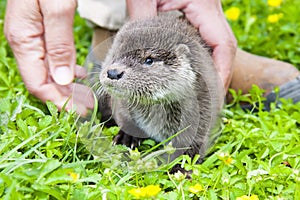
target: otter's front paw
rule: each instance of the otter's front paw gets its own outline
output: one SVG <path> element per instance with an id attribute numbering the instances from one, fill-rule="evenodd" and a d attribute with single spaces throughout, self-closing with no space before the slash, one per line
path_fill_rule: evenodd
<path id="1" fill-rule="evenodd" d="M 141 138 L 134 137 L 132 136 L 127 134 L 121 130 L 120 130 L 118 134 L 114 137 L 113 142 L 114 145 L 120 144 L 125 145 L 128 147 L 132 148 L 130 149 L 134 149 L 139 146 L 140 146 L 141 142 L 145 139 Z"/>
<path id="2" fill-rule="evenodd" d="M 180 172 L 185 175 L 187 179 L 191 179 L 192 170 L 187 170 L 181 167 L 180 164 L 176 164 L 174 167 L 173 166 L 169 172 L 170 174 L 174 174 L 178 172 Z"/>

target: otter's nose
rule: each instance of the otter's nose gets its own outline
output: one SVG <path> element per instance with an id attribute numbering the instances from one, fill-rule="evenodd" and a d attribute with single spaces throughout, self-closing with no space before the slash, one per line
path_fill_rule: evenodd
<path id="1" fill-rule="evenodd" d="M 121 78 L 122 78 L 122 77 L 124 73 L 124 71 L 121 71 L 121 72 L 116 69 L 111 69 L 107 71 L 107 74 L 108 78 L 118 80 Z"/>

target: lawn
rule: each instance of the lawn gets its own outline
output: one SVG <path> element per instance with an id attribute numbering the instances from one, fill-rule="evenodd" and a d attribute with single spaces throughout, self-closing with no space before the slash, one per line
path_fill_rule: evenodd
<path id="1" fill-rule="evenodd" d="M 111 139 L 118 129 L 117 127 L 107 129 L 99 122 L 98 115 L 94 115 L 91 121 L 83 122 L 73 113 L 59 112 L 51 102 L 43 103 L 28 93 L 17 69 L 15 60 L 3 34 L 3 21 L 5 10 L 5 2 L 0 0 L 0 199 L 104 199 L 241 199 L 245 200 L 268 199 L 300 199 L 300 104 L 294 104 L 289 100 L 283 100 L 278 108 L 273 105 L 270 112 L 262 111 L 262 91 L 254 86 L 250 95 L 242 96 L 233 92 L 235 103 L 224 107 L 222 133 L 209 152 L 204 162 L 200 165 L 186 156 L 180 157 L 172 163 L 159 165 L 156 157 L 159 151 L 150 151 L 154 146 L 153 141 L 148 140 L 144 145 L 146 151 L 129 151 L 124 146 L 111 146 Z M 223 6 L 231 26 L 238 40 L 240 48 L 253 53 L 289 62 L 300 68 L 300 1 L 292 0 L 274 1 L 260 0 L 223 0 Z M 78 64 L 83 64 L 89 48 L 91 37 L 91 30 L 80 17 L 76 14 L 74 30 Z M 187 170 L 192 169 L 191 179 L 186 179 L 182 173 L 169 174 L 168 170 L 176 163 L 181 163 Z M 241 99 L 258 106 L 258 112 L 244 111 L 238 106 Z M 91 138 L 99 138 L 92 141 Z"/>

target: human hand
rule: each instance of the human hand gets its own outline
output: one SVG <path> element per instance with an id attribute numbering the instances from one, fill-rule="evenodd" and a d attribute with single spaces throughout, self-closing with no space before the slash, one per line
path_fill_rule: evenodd
<path id="1" fill-rule="evenodd" d="M 213 48 L 213 58 L 216 68 L 222 79 L 225 91 L 227 91 L 231 81 L 233 71 L 232 66 L 237 46 L 236 40 L 223 13 L 220 0 L 149 0 L 143 0 L 139 1 L 139 5 L 137 5 L 135 0 L 126 0 L 130 18 L 135 19 L 149 17 L 157 15 L 157 10 L 162 11 L 181 10 L 189 21 L 199 30 L 200 34 L 206 43 Z"/>
<path id="2" fill-rule="evenodd" d="M 133 0 L 126 0 L 126 4 L 127 6 L 128 12 L 130 19 L 139 19 L 156 16 L 157 14 L 157 0 L 137 0 L 139 1 Z"/>
<path id="3" fill-rule="evenodd" d="M 200 34 L 206 43 L 213 48 L 213 59 L 217 70 L 222 78 L 225 90 L 227 91 L 231 81 L 233 71 L 232 66 L 235 55 L 237 44 L 236 40 L 228 23 L 227 22 L 222 10 L 222 8 L 220 0 L 158 0 L 157 6 L 160 11 L 181 10 L 185 15 L 188 20 L 199 30 Z"/>
<path id="4" fill-rule="evenodd" d="M 44 101 L 50 100 L 55 103 L 60 110 L 69 98 L 69 102 L 66 106 L 67 110 L 72 108 L 74 103 L 77 107 L 76 111 L 80 114 L 84 114 L 88 108 L 92 108 L 94 101 L 90 92 L 88 96 L 89 89 L 82 85 L 72 83 L 75 76 L 81 78 L 85 76 L 85 71 L 81 67 L 76 65 L 75 50 L 73 39 L 73 23 L 76 6 L 76 0 L 70 0 L 62 1 L 58 0 L 8 0 L 7 4 L 5 20 L 5 35 L 14 53 L 17 63 L 19 69 L 24 82 L 29 92 Z M 69 97 L 73 94 L 72 98 Z"/>

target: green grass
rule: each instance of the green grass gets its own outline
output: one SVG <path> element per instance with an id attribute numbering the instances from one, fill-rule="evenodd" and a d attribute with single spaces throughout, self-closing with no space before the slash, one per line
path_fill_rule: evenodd
<path id="1" fill-rule="evenodd" d="M 175 162 L 183 163 L 185 169 L 193 169 L 192 179 L 184 179 L 181 174 L 171 175 L 166 172 L 175 163 L 158 165 L 156 157 L 161 151 L 155 151 L 148 153 L 133 151 L 126 153 L 127 149 L 121 146 L 110 146 L 111 136 L 116 133 L 117 128 L 104 129 L 97 118 L 90 122 L 80 123 L 74 113 L 59 112 L 52 103 L 43 104 L 27 92 L 17 69 L 15 60 L 3 35 L 3 19 L 5 3 L 1 0 L 0 5 L 0 141 L 0 199 L 133 199 L 137 192 L 132 188 L 143 188 L 144 192 L 150 184 L 159 186 L 162 191 L 147 199 L 235 199 L 244 195 L 254 198 L 254 194 L 260 199 L 300 199 L 300 104 L 293 104 L 288 100 L 283 100 L 280 108 L 273 107 L 270 112 L 261 111 L 254 113 L 242 111 L 237 104 L 224 109 L 223 130 L 217 142 L 210 151 L 209 155 L 201 165 L 197 165 L 194 161 L 187 157 L 178 158 Z M 281 7 L 275 8 L 268 7 L 266 0 L 224 0 L 224 10 L 234 6 L 240 8 L 241 14 L 238 20 L 230 22 L 239 42 L 240 47 L 250 52 L 286 61 L 300 68 L 300 30 L 299 13 L 300 1 L 285 0 Z M 92 32 L 77 15 L 74 29 L 78 63 L 82 65 L 88 52 Z M 252 102 L 261 101 L 261 91 L 254 86 L 250 97 L 233 94 L 237 103 L 242 99 Z M 267 16 L 275 13 L 284 13 L 283 17 L 276 23 L 268 23 Z M 146 146 L 153 147 L 154 143 L 148 140 Z M 90 138 L 99 137 L 100 139 L 91 142 Z"/>

